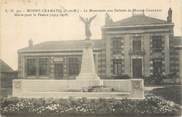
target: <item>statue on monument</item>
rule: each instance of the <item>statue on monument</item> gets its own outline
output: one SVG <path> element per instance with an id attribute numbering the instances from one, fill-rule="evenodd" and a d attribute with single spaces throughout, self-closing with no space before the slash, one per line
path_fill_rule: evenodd
<path id="1" fill-rule="evenodd" d="M 92 34 L 91 35 L 90 27 L 92 20 L 97 16 L 95 15 L 89 18 L 84 18 L 80 16 L 81 21 L 85 24 L 85 30 L 86 40 L 89 40 Z"/>
<path id="2" fill-rule="evenodd" d="M 95 68 L 94 58 L 93 55 L 92 42 L 90 41 L 85 41 L 85 45 L 83 49 L 82 60 L 80 73 L 79 74 L 76 78 L 78 80 L 86 80 L 84 81 L 88 84 L 87 85 L 85 84 L 86 87 L 91 86 L 97 86 L 99 85 L 100 87 L 101 82 L 99 77 L 97 75 Z M 93 16 L 89 18 L 84 18 L 80 16 L 81 21 L 83 21 L 85 25 L 85 28 L 86 40 L 90 40 L 91 35 L 90 26 L 90 25 L 92 21 L 96 16 L 95 14 L 94 16 Z"/>

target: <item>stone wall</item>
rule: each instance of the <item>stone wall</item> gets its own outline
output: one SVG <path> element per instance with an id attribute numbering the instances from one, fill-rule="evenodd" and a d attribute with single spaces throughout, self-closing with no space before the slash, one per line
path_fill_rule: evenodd
<path id="1" fill-rule="evenodd" d="M 107 87 L 112 88 L 116 90 L 115 92 L 87 92 L 92 94 L 86 95 L 84 95 L 82 94 L 86 92 L 82 92 L 81 93 L 81 89 L 85 87 L 92 86 L 94 86 L 92 85 L 98 82 L 96 81 L 89 81 L 89 82 L 86 80 L 35 80 L 21 79 L 17 79 L 13 81 L 13 96 L 18 97 L 55 97 L 53 98 L 59 97 L 63 97 L 67 96 L 67 97 L 71 96 L 78 97 L 82 96 L 87 97 L 89 98 L 90 96 L 89 95 L 93 95 L 91 97 L 100 97 L 104 93 L 103 98 L 108 98 L 104 96 L 106 96 L 114 98 L 115 97 L 111 96 L 112 93 L 116 93 L 114 94 L 118 99 L 118 95 L 121 98 L 126 98 L 143 99 L 144 97 L 144 88 L 143 81 L 142 79 L 138 79 L 118 80 L 103 80 L 103 85 Z M 75 95 L 70 95 L 70 93 L 65 93 L 67 92 L 77 92 L 73 94 Z M 56 95 L 56 96 L 54 95 L 55 93 Z M 126 95 L 127 93 L 127 97 Z"/>

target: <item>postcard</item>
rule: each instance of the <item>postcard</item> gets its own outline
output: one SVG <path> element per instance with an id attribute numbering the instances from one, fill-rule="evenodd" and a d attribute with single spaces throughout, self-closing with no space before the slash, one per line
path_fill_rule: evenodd
<path id="1" fill-rule="evenodd" d="M 1 0 L 0 3 L 0 110 L 1 116 L 9 117 L 12 116 L 36 116 L 50 116 L 54 117 L 63 116 L 125 116 L 127 117 L 132 116 L 157 116 L 180 116 L 182 108 L 181 94 L 182 86 L 182 17 L 181 13 L 182 9 L 182 0 L 160 0 L 156 1 L 150 0 L 104 0 L 100 1 L 96 0 L 76 0 L 72 1 L 64 0 Z"/>

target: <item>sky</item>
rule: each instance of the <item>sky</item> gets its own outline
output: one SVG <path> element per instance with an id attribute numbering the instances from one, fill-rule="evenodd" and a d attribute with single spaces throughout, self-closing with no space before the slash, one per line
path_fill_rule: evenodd
<path id="1" fill-rule="evenodd" d="M 45 16 L 25 16 L 27 17 L 19 16 L 14 16 L 15 11 L 19 10 L 36 9 L 67 9 L 83 11 L 85 9 L 90 10 L 88 9 L 97 10 L 112 10 L 116 9 L 118 10 L 139 9 L 137 10 L 144 9 L 149 9 L 153 10 L 157 9 L 161 11 L 153 12 L 145 12 L 145 15 L 161 19 L 166 20 L 167 14 L 168 9 L 171 7 L 173 11 L 173 21 L 175 25 L 174 32 L 175 36 L 182 36 L 182 17 L 181 13 L 182 9 L 182 0 L 99 0 L 53 0 L 0 0 L 0 14 L 1 12 L 0 19 L 0 58 L 3 60 L 15 70 L 17 70 L 18 59 L 17 56 L 17 50 L 24 47 L 28 47 L 28 40 L 32 39 L 34 44 L 37 44 L 41 42 L 47 41 L 70 40 L 79 40 L 85 38 L 84 29 L 84 24 L 80 21 L 79 16 L 86 17 L 90 17 L 96 14 L 98 15 L 93 21 L 91 25 L 92 39 L 101 39 L 101 28 L 104 24 L 105 12 L 69 12 L 67 16 L 61 16 L 57 17 L 49 16 L 51 17 Z M 109 16 L 110 15 L 114 21 L 121 20 L 128 17 L 132 16 L 132 12 L 126 12 L 122 11 L 120 12 L 109 12 Z M 13 10 L 13 12 L 9 11 Z"/>

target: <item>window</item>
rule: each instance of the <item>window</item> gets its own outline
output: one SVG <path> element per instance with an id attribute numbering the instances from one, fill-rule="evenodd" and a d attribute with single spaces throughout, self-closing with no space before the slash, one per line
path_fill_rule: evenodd
<path id="1" fill-rule="evenodd" d="M 75 75 L 79 74 L 80 68 L 80 63 L 78 59 L 79 58 L 69 58 L 69 75 Z"/>
<path id="2" fill-rule="evenodd" d="M 113 54 L 120 54 L 121 52 L 121 47 L 122 43 L 121 42 L 121 38 L 113 38 L 112 40 Z"/>
<path id="3" fill-rule="evenodd" d="M 64 74 L 64 68 L 63 63 L 58 63 L 60 62 L 54 64 L 54 75 L 55 79 L 62 79 Z"/>
<path id="4" fill-rule="evenodd" d="M 136 52 L 141 51 L 141 40 L 133 40 L 133 51 Z"/>
<path id="5" fill-rule="evenodd" d="M 35 58 L 30 58 L 26 60 L 26 72 L 28 76 L 35 76 L 36 74 L 37 67 L 36 60 Z"/>
<path id="6" fill-rule="evenodd" d="M 39 75 L 47 75 L 48 73 L 48 58 L 40 58 L 39 61 Z"/>
<path id="7" fill-rule="evenodd" d="M 158 75 L 162 73 L 162 60 L 160 59 L 154 59 L 153 62 L 153 75 Z"/>
<path id="8" fill-rule="evenodd" d="M 161 36 L 153 36 L 152 39 L 152 48 L 153 48 L 155 52 L 160 52 L 162 48 L 162 41 Z"/>
<path id="9" fill-rule="evenodd" d="M 113 59 L 113 74 L 117 75 L 121 75 L 122 73 L 122 59 Z"/>

